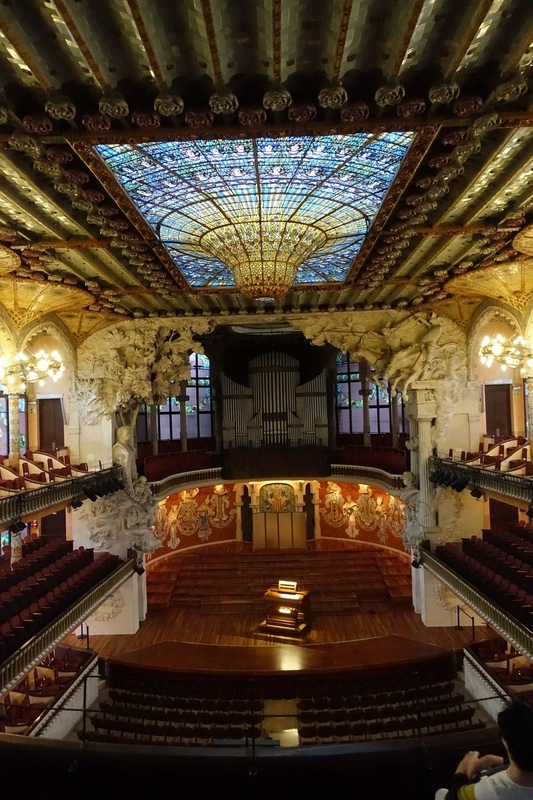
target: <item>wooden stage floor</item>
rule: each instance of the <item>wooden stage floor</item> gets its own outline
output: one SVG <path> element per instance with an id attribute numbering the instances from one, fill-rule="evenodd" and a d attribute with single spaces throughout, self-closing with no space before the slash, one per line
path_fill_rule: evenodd
<path id="1" fill-rule="evenodd" d="M 395 636 L 397 644 L 404 648 L 410 643 L 403 657 L 398 650 L 396 658 L 401 661 L 432 650 L 431 646 L 448 652 L 458 650 L 471 641 L 471 631 L 467 628 L 460 632 L 452 628 L 426 628 L 413 609 L 391 607 L 388 611 L 375 614 L 355 614 L 347 616 L 321 616 L 312 622 L 310 631 L 300 639 L 295 640 L 266 635 L 257 629 L 263 616 L 255 614 L 209 615 L 189 609 L 170 608 L 156 612 L 151 612 L 135 635 L 90 636 L 90 645 L 101 657 L 141 663 L 145 659 L 147 664 L 155 658 L 160 667 L 175 663 L 175 653 L 182 653 L 177 659 L 185 657 L 185 648 L 177 649 L 174 643 L 183 643 L 191 645 L 221 645 L 235 656 L 239 650 L 246 662 L 246 650 L 251 663 L 263 658 L 274 659 L 287 663 L 308 663 L 294 652 L 316 650 L 304 645 L 318 645 L 326 661 L 337 660 L 343 653 L 343 664 L 349 653 L 354 660 L 354 667 L 359 660 L 358 651 L 365 654 L 365 661 L 379 662 L 390 654 L 391 642 Z M 197 668 L 214 663 L 213 646 L 195 650 L 197 656 L 206 655 L 197 662 Z M 64 639 L 69 646 L 80 647 L 80 641 L 74 633 Z M 275 648 L 278 653 L 268 657 L 265 648 Z M 253 652 L 249 649 L 261 648 L 262 655 Z M 337 651 L 335 644 L 348 643 Z M 475 631 L 482 639 L 484 629 Z"/>
<path id="2" fill-rule="evenodd" d="M 416 662 L 425 654 L 459 651 L 471 640 L 471 628 L 458 631 L 452 627 L 426 628 L 410 605 L 393 605 L 390 601 L 362 605 L 358 612 L 338 614 L 319 613 L 312 617 L 310 628 L 299 638 L 270 635 L 259 628 L 265 616 L 262 609 L 228 613 L 207 612 L 198 608 L 173 606 L 151 610 L 137 633 L 130 635 L 90 636 L 90 646 L 103 658 L 139 664 L 143 661 L 164 669 L 183 662 L 183 658 L 195 659 L 196 669 L 216 664 L 223 672 L 226 657 L 236 666 L 239 658 L 244 665 L 277 664 L 282 672 L 288 664 L 301 664 L 296 669 L 314 669 L 313 665 L 321 652 L 319 669 L 339 663 L 345 668 L 352 661 L 354 665 Z M 235 545 L 222 545 L 205 556 L 218 562 L 223 554 L 235 552 Z M 74 633 L 63 640 L 70 646 L 80 647 L 80 641 Z M 482 639 L 486 629 L 477 628 L 476 638 Z"/>

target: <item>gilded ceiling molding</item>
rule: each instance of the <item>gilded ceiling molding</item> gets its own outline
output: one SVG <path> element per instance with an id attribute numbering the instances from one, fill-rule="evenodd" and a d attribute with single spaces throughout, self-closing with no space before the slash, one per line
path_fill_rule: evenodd
<path id="1" fill-rule="evenodd" d="M 391 66 L 387 71 L 391 75 L 397 75 L 399 72 L 406 54 L 421 13 L 425 0 L 414 0 L 407 24 L 402 34 L 397 50 L 396 57 Z"/>
<path id="2" fill-rule="evenodd" d="M 414 140 L 392 184 L 368 234 L 348 273 L 345 283 L 353 282 L 358 278 L 369 255 L 386 225 L 397 204 L 419 165 L 428 152 L 432 144 L 439 133 L 440 129 L 438 125 L 421 128 Z"/>
<path id="3" fill-rule="evenodd" d="M 223 84 L 224 80 L 216 38 L 215 28 L 210 0 L 200 0 L 201 8 L 209 46 L 214 79 L 216 84 Z"/>
<path id="4" fill-rule="evenodd" d="M 137 0 L 126 0 L 126 3 L 129 8 L 130 12 L 144 50 L 146 54 L 149 64 L 154 76 L 160 87 L 165 86 L 165 78 L 162 71 L 155 51 L 153 46 L 140 9 Z"/>
<path id="5" fill-rule="evenodd" d="M 347 36 L 353 5 L 353 0 L 344 0 L 342 10 L 340 25 L 336 43 L 334 56 L 332 60 L 332 73 L 334 78 L 339 79 L 343 59 Z"/>
<path id="6" fill-rule="evenodd" d="M 157 239 L 151 228 L 122 189 L 118 183 L 96 154 L 91 145 L 78 142 L 71 145 L 76 153 L 84 162 L 127 218 L 137 230 L 147 243 L 174 280 L 179 290 L 191 290 L 165 248 Z M 152 137 L 147 137 L 150 141 Z"/>
<path id="7" fill-rule="evenodd" d="M 282 27 L 281 12 L 281 6 L 282 0 L 272 0 L 272 30 L 273 56 L 273 77 L 276 82 L 281 81 L 281 31 Z"/>
<path id="8" fill-rule="evenodd" d="M 96 83 L 101 90 L 106 90 L 108 87 L 108 80 L 102 71 L 97 61 L 93 56 L 84 38 L 77 27 L 73 17 L 70 12 L 64 0 L 54 0 L 54 5 L 57 11 L 62 18 L 64 23 L 81 54 Z"/>
<path id="9" fill-rule="evenodd" d="M 450 44 L 450 48 L 452 55 L 447 64 L 443 64 L 443 72 L 445 78 L 452 77 L 458 70 L 465 55 L 468 51 L 472 43 L 493 3 L 493 0 L 477 0 L 470 15 L 465 18 L 464 31 L 458 30 Z M 455 52 L 453 52 L 454 44 L 455 46 Z M 446 60 L 442 58 L 442 63 Z"/>
<path id="10" fill-rule="evenodd" d="M 54 91 L 57 87 L 49 78 L 45 71 L 41 67 L 40 59 L 35 59 L 23 39 L 15 33 L 15 27 L 5 20 L 0 27 L 3 35 L 33 75 L 36 81 L 46 93 Z"/>
<path id="11" fill-rule="evenodd" d="M 140 403 L 163 403 L 171 394 L 173 384 L 190 378 L 189 352 L 203 352 L 203 347 L 194 337 L 210 332 L 211 322 L 205 318 L 167 320 L 151 319 L 130 321 L 99 332 L 85 340 L 78 352 L 78 374 L 76 386 L 76 396 L 80 404 L 80 420 L 92 426 L 105 418 L 117 414 L 119 424 L 132 427 Z"/>

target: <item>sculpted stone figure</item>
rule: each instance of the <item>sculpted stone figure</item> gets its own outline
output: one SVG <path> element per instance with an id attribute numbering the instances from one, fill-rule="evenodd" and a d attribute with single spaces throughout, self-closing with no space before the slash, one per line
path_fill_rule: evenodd
<path id="1" fill-rule="evenodd" d="M 422 537 L 422 531 L 419 519 L 420 492 L 415 483 L 416 479 L 415 475 L 409 471 L 403 473 L 402 479 L 405 487 L 400 494 L 400 499 L 404 502 L 405 524 L 405 531 L 403 538 L 406 547 L 416 549 L 420 544 Z"/>
<path id="2" fill-rule="evenodd" d="M 135 452 L 131 442 L 131 434 L 129 426 L 121 426 L 117 429 L 116 436 L 116 441 L 112 449 L 112 456 L 113 464 L 122 467 L 124 479 L 128 493 L 132 494 L 134 483 L 138 477 L 136 466 Z"/>

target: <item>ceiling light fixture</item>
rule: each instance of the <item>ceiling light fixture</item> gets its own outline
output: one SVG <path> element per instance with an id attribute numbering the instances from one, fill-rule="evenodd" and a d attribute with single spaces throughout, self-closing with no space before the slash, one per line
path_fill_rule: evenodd
<path id="1" fill-rule="evenodd" d="M 0 355 L 0 383 L 5 385 L 9 393 L 24 393 L 26 389 L 26 384 L 39 382 L 40 387 L 44 385 L 45 378 L 50 377 L 54 382 L 60 378 L 65 369 L 60 354 L 55 350 L 50 353 L 44 350 L 40 350 L 35 354 L 20 352 L 10 359 Z"/>
<path id="2" fill-rule="evenodd" d="M 492 337 L 487 336 L 482 340 L 479 354 L 481 363 L 489 367 L 496 361 L 501 364 L 501 368 L 504 372 L 509 368 L 516 368 L 520 367 L 522 374 L 531 374 L 533 370 L 533 350 L 522 336 L 516 336 L 505 340 L 502 334 L 497 334 Z"/>

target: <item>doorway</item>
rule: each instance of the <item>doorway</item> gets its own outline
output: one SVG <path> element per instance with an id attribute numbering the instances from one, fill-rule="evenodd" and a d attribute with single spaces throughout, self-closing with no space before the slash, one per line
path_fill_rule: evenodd
<path id="1" fill-rule="evenodd" d="M 485 393 L 486 427 L 487 434 L 503 437 L 509 437 L 512 433 L 511 408 L 511 384 L 485 384 Z"/>
<path id="2" fill-rule="evenodd" d="M 48 452 L 55 454 L 58 449 L 64 447 L 64 416 L 62 402 L 62 398 L 43 398 L 38 400 L 39 436 L 39 449 Z"/>

